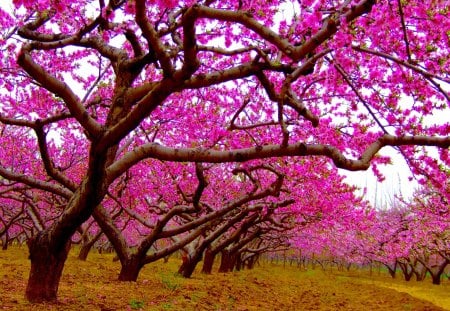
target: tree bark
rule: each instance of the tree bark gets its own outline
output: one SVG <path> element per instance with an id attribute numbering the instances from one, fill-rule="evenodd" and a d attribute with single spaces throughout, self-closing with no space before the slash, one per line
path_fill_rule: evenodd
<path id="1" fill-rule="evenodd" d="M 243 267 L 244 264 L 242 260 L 241 256 L 237 255 L 239 256 L 236 257 L 235 266 L 236 271 L 240 271 Z"/>
<path id="2" fill-rule="evenodd" d="M 257 254 L 255 254 L 253 255 L 246 260 L 246 265 L 247 269 L 251 270 L 252 269 L 253 269 L 255 265 L 259 258 L 259 255 Z"/>
<path id="3" fill-rule="evenodd" d="M 394 279 L 396 278 L 396 270 L 392 269 L 393 268 L 388 267 L 388 271 L 391 277 Z"/>
<path id="4" fill-rule="evenodd" d="M 121 262 L 121 270 L 118 279 L 119 281 L 123 281 L 136 282 L 139 275 L 139 273 L 143 265 L 139 259 L 138 257 L 132 256 L 131 257 Z"/>
<path id="5" fill-rule="evenodd" d="M 27 300 L 33 303 L 36 302 L 56 302 L 59 283 L 67 256 L 70 248 L 70 240 L 65 241 L 56 246 L 52 245 L 44 234 L 38 234 L 37 236 L 29 241 L 29 248 L 31 264 L 31 268 L 26 291 L 26 296 Z"/>
<path id="6" fill-rule="evenodd" d="M 413 272 L 416 277 L 416 281 L 423 281 L 425 279 L 426 275 L 426 271 L 427 271 L 425 267 L 419 268 L 415 267 L 417 268 L 414 268 Z"/>
<path id="7" fill-rule="evenodd" d="M 219 268 L 219 272 L 228 272 L 229 267 L 230 255 L 229 251 L 228 251 L 225 249 L 221 251 L 221 260 Z"/>
<path id="8" fill-rule="evenodd" d="M 96 241 L 100 238 L 101 234 L 102 233 L 99 233 L 89 239 L 89 238 L 85 240 L 83 238 L 81 245 L 80 251 L 78 257 L 78 259 L 82 261 L 86 261 L 87 258 L 89 253 Z"/>
<path id="9" fill-rule="evenodd" d="M 436 285 L 440 285 L 441 283 L 441 277 L 444 272 L 446 267 L 450 262 L 446 259 L 441 264 L 435 265 L 437 266 L 427 268 L 428 272 L 429 271 L 432 278 L 432 284 Z"/>
<path id="10" fill-rule="evenodd" d="M 393 279 L 397 278 L 396 277 L 397 266 L 398 262 L 396 261 L 393 266 L 392 268 L 389 264 L 383 264 L 387 267 L 388 271 L 388 272 Z"/>
<path id="11" fill-rule="evenodd" d="M 207 274 L 211 274 L 212 272 L 212 270 L 216 253 L 213 252 L 208 249 L 205 252 L 202 270 L 202 273 Z"/>
<path id="12" fill-rule="evenodd" d="M 441 281 L 441 274 L 431 274 L 432 280 L 432 284 L 436 285 L 440 285 Z"/>
<path id="13" fill-rule="evenodd" d="M 182 276 L 186 278 L 190 278 L 192 275 L 197 265 L 202 259 L 204 251 L 206 247 L 203 243 L 197 247 L 193 252 L 183 256 L 182 258 L 183 262 L 178 271 L 178 273 Z"/>
<path id="14" fill-rule="evenodd" d="M 200 256 L 196 256 L 192 257 L 188 257 L 188 259 L 184 262 L 183 263 L 178 271 L 178 273 L 184 277 L 185 278 L 190 278 L 192 275 L 200 259 L 196 257 L 199 257 Z"/>
<path id="15" fill-rule="evenodd" d="M 232 272 L 235 266 L 236 262 L 236 254 L 233 253 L 228 250 L 225 249 L 221 251 L 221 263 L 219 268 L 219 272 Z"/>
<path id="16" fill-rule="evenodd" d="M 78 259 L 82 261 L 86 261 L 89 253 L 94 243 L 89 243 L 89 242 L 87 243 L 82 243 L 78 257 Z"/>
<path id="17" fill-rule="evenodd" d="M 410 281 L 414 273 L 414 269 L 413 268 L 409 263 L 404 263 L 400 262 L 398 263 L 402 271 L 404 276 L 404 280 L 406 281 Z"/>
<path id="18" fill-rule="evenodd" d="M 3 234 L 2 243 L 2 250 L 7 250 L 9 241 L 9 235 L 7 229 L 4 235 Z"/>

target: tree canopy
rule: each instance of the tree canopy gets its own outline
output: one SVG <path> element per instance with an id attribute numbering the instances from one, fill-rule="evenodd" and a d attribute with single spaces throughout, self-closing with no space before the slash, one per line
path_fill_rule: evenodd
<path id="1" fill-rule="evenodd" d="M 271 237 L 270 232 L 301 232 L 305 226 L 328 227 L 339 217 L 349 224 L 365 215 L 367 206 L 340 177 L 336 169 L 364 170 L 370 167 L 379 175 L 378 166 L 390 163 L 388 158 L 377 155 L 381 148 L 392 146 L 404 157 L 418 180 L 449 200 L 449 103 L 450 63 L 449 59 L 450 23 L 447 1 L 343 1 L 210 1 L 85 0 L 76 2 L 59 0 L 23 1 L 16 0 L 11 11 L 0 9 L 0 88 L 1 195 L 5 207 L 1 218 L 5 228 L 14 220 L 27 217 L 31 266 L 27 295 L 30 301 L 55 300 L 60 277 L 72 236 L 85 229 L 92 216 L 114 245 L 124 267 L 137 255 L 136 267 L 150 261 L 126 248 L 145 237 L 140 247 L 146 252 L 157 240 L 173 238 L 160 256 L 185 246 L 199 237 L 214 240 L 215 232 L 229 229 L 220 220 L 227 219 L 229 226 L 241 224 L 240 240 L 253 235 Z M 126 228 L 125 238 L 117 233 Z"/>

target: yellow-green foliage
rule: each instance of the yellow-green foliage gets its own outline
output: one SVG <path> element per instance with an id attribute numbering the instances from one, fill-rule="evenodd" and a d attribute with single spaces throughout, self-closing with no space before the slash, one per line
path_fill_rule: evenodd
<path id="1" fill-rule="evenodd" d="M 419 283 L 412 281 L 408 283 L 401 280 L 393 280 L 384 275 L 375 275 L 371 277 L 362 272 L 342 273 L 317 270 L 302 271 L 293 267 L 284 267 L 267 263 L 252 270 L 225 274 L 217 273 L 206 275 L 196 272 L 191 279 L 184 279 L 174 273 L 180 263 L 178 259 L 172 257 L 167 264 L 159 262 L 147 266 L 142 270 L 138 282 L 117 282 L 119 263 L 112 261 L 113 255 L 102 255 L 92 252 L 86 262 L 77 261 L 75 251 L 71 252 L 63 274 L 59 292 L 59 303 L 55 305 L 31 305 L 23 298 L 29 266 L 27 258 L 27 249 L 14 247 L 6 251 L 0 251 L 0 310 L 162 310 L 404 310 L 442 310 L 439 306 L 450 311 L 450 282 L 445 281 L 439 286 L 433 286 L 429 280 Z"/>

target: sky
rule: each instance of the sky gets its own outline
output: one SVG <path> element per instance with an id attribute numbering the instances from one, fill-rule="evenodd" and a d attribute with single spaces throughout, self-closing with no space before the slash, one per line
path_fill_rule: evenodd
<path id="1" fill-rule="evenodd" d="M 378 168 L 383 174 L 386 179 L 382 182 L 378 181 L 371 168 L 365 171 L 358 171 L 354 172 L 339 169 L 340 174 L 345 175 L 347 182 L 361 188 L 358 194 L 363 194 L 365 188 L 365 198 L 370 202 L 373 207 L 384 209 L 390 205 L 394 201 L 395 197 L 400 195 L 407 199 L 412 197 L 415 190 L 418 186 L 417 182 L 408 180 L 408 178 L 411 174 L 410 169 L 401 155 L 391 147 L 387 147 L 380 151 L 381 154 L 391 156 L 392 164 L 381 166 Z"/>

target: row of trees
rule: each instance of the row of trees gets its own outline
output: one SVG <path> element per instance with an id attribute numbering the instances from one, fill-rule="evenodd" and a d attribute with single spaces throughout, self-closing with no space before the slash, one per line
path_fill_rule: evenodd
<path id="1" fill-rule="evenodd" d="M 318 230 L 317 226 L 304 230 L 302 236 L 298 236 L 296 243 L 303 251 L 301 258 L 312 260 L 315 256 L 318 261 L 333 261 L 338 264 L 348 266 L 353 264 L 357 266 L 365 266 L 375 263 L 383 265 L 392 277 L 396 277 L 397 271 L 401 271 L 405 280 L 409 281 L 413 276 L 421 282 L 429 273 L 433 284 L 440 284 L 442 278 L 450 264 L 450 211 L 447 198 L 429 186 L 415 192 L 413 201 L 404 202 L 400 197 L 393 201 L 389 209 L 372 210 L 357 226 L 349 227 L 344 224 L 333 227 L 328 226 Z M 310 242 L 320 240 L 320 243 Z"/>
<path id="2" fill-rule="evenodd" d="M 122 266 L 119 279 L 135 281 L 142 266 L 181 250 L 184 254 L 184 264 L 180 271 L 184 276 L 190 276 L 197 264 L 204 256 L 209 266 L 203 270 L 210 273 L 214 256 L 222 254 L 221 270 L 232 270 L 237 258 L 258 256 L 262 251 L 270 251 L 288 247 L 295 230 L 315 223 L 330 221 L 344 214 L 352 214 L 355 207 L 360 205 L 360 200 L 353 195 L 354 188 L 345 185 L 335 169 L 325 167 L 318 158 L 314 165 L 327 169 L 321 172 L 317 169 L 306 171 L 295 163 L 289 165 L 276 163 L 236 168 L 214 165 L 206 166 L 202 164 L 190 165 L 159 162 L 152 165 L 142 167 L 140 172 L 130 171 L 128 177 L 109 194 L 87 222 L 79 227 L 72 240 L 81 244 L 80 258 L 85 259 L 91 247 L 104 235 L 117 253 Z M 2 220 L 11 224 L 4 231 L 4 247 L 7 241 L 28 239 L 46 229 L 55 217 L 54 205 L 30 199 L 34 193 L 28 189 L 11 189 L 2 196 Z M 318 183 L 322 182 L 323 173 L 328 175 L 328 182 L 322 193 L 316 193 Z M 67 198 L 59 198 L 61 205 Z M 149 167 L 156 170 L 151 172 L 146 171 Z M 226 258 L 231 258 L 227 268 Z M 296 177 L 292 170 L 297 173 L 302 172 Z M 302 187 L 296 191 L 291 190 L 297 187 Z"/>
<path id="3" fill-rule="evenodd" d="M 0 45 L 0 142 L 3 147 L 0 156 L 1 233 L 4 240 L 26 235 L 32 265 L 25 297 L 31 301 L 56 301 L 60 277 L 73 238 L 89 242 L 104 234 L 116 250 L 122 265 L 119 279 L 135 280 L 142 266 L 184 248 L 187 258 L 179 271 L 187 277 L 202 257 L 211 259 L 219 252 L 232 263 L 238 251 L 279 247 L 308 227 L 328 228 L 343 218 L 345 227 L 358 221 L 367 208 L 337 173 L 337 168 L 360 170 L 389 163 L 389 159 L 376 154 L 382 147 L 393 146 L 403 155 L 418 178 L 448 196 L 448 148 L 450 144 L 448 120 L 428 122 L 433 115 L 448 113 L 449 96 L 445 86 L 449 81 L 447 1 L 227 1 L 84 0 L 80 1 L 44 0 L 40 1 L 14 0 L 10 10 L 0 9 L 1 36 Z M 431 152 L 425 146 L 438 147 Z"/>

